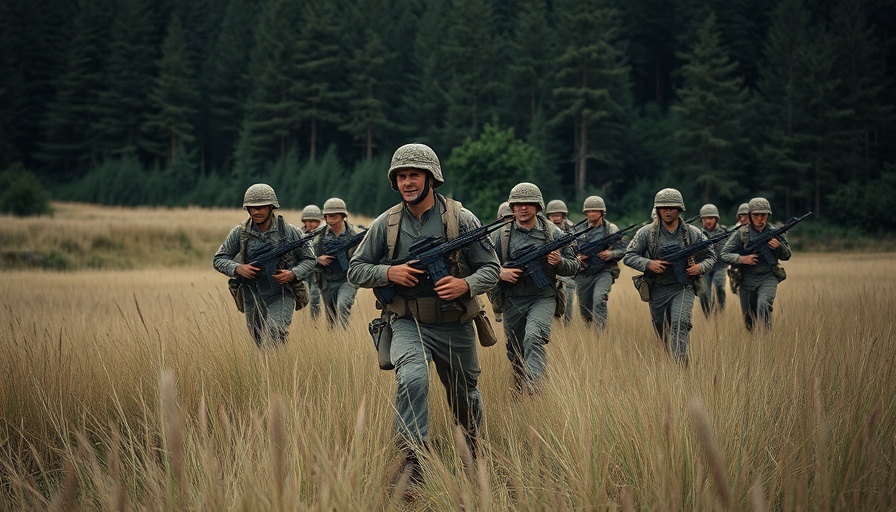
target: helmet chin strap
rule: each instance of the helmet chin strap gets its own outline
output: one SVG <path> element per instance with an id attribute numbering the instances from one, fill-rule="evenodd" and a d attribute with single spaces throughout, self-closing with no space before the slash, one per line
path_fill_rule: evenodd
<path id="1" fill-rule="evenodd" d="M 425 200 L 431 188 L 431 185 L 433 178 L 429 177 L 425 180 L 425 184 L 421 192 L 415 200 L 407 202 L 407 205 L 411 206 L 415 206 L 419 204 Z"/>

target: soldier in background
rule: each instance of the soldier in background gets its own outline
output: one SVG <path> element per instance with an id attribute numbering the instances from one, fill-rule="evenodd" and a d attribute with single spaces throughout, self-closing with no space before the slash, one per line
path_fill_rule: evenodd
<path id="1" fill-rule="evenodd" d="M 502 202 L 497 211 L 497 215 L 496 219 L 503 219 L 508 220 L 513 217 L 513 212 L 508 202 L 504 201 L 506 202 Z"/>
<path id="2" fill-rule="evenodd" d="M 266 244 L 276 245 L 301 238 L 301 230 L 294 225 L 285 223 L 282 216 L 274 216 L 274 209 L 281 207 L 273 189 L 268 184 L 254 184 L 245 191 L 243 206 L 250 215 L 246 222 L 233 228 L 215 255 L 213 265 L 216 270 L 232 278 L 240 277 L 245 284 L 238 289 L 246 318 L 247 327 L 257 346 L 262 347 L 285 343 L 296 305 L 294 285 L 307 277 L 314 268 L 314 257 L 307 242 L 281 258 L 281 267 L 272 275 L 259 275 L 261 269 L 245 262 L 248 254 L 253 254 L 259 246 Z"/>
<path id="3" fill-rule="evenodd" d="M 548 202 L 545 208 L 545 214 L 550 221 L 565 233 L 569 232 L 575 224 L 567 218 L 569 213 L 567 205 L 562 200 L 556 199 Z M 573 305 L 576 294 L 576 282 L 573 277 L 567 276 L 557 276 L 558 281 L 562 283 L 562 291 L 566 296 L 566 307 L 563 314 L 564 322 L 568 324 L 571 321 L 574 309 Z"/>
<path id="4" fill-rule="evenodd" d="M 338 243 L 354 236 L 357 232 L 354 226 L 346 220 L 348 214 L 345 203 L 342 199 L 333 197 L 324 202 L 322 213 L 327 226 L 314 238 L 313 247 L 318 261 L 318 285 L 320 289 L 328 327 L 332 328 L 338 323 L 343 329 L 347 328 L 352 306 L 354 302 L 357 288 L 347 280 L 347 269 L 341 269 L 334 255 L 327 255 L 324 250 L 326 245 Z M 355 251 L 351 249 L 349 256 Z"/>
<path id="5" fill-rule="evenodd" d="M 623 260 L 626 265 L 649 276 L 651 280 L 649 304 L 654 331 L 676 360 L 687 368 L 689 361 L 689 333 L 692 327 L 691 315 L 695 297 L 695 287 L 702 285 L 701 276 L 715 265 L 715 253 L 708 251 L 705 259 L 699 263 L 691 262 L 686 271 L 693 282 L 683 285 L 679 282 L 671 265 L 660 258 L 660 252 L 666 247 L 677 249 L 702 239 L 703 235 L 698 228 L 685 224 L 680 218 L 680 212 L 685 211 L 682 195 L 677 189 L 665 188 L 656 193 L 654 205 L 658 217 L 653 223 L 638 230 L 628 246 Z"/>
<path id="6" fill-rule="evenodd" d="M 752 331 L 758 317 L 765 328 L 771 329 L 773 325 L 772 311 L 778 285 L 786 276 L 778 261 L 788 261 L 792 254 L 786 235 L 782 234 L 777 238 L 772 238 L 768 243 L 775 257 L 774 263 L 769 265 L 761 260 L 757 254 L 744 254 L 744 250 L 750 242 L 768 228 L 768 220 L 772 213 L 768 199 L 758 197 L 750 200 L 748 204 L 750 222 L 734 231 L 722 248 L 721 257 L 727 263 L 739 266 L 743 277 L 739 289 L 741 307 L 747 330 Z"/>
<path id="7" fill-rule="evenodd" d="M 736 213 L 737 221 L 736 225 L 731 229 L 737 229 L 738 227 L 748 225 L 750 221 L 749 214 L 749 210 L 748 203 L 742 203 L 738 208 Z"/>
<path id="8" fill-rule="evenodd" d="M 507 354 L 514 372 L 514 390 L 519 393 L 533 394 L 537 392 L 546 374 L 547 361 L 546 344 L 550 341 L 551 323 L 557 309 L 557 288 L 551 284 L 540 289 L 531 276 L 524 275 L 522 269 L 501 268 L 499 288 L 490 293 L 490 298 L 498 301 L 503 309 Z M 514 186 L 510 192 L 508 202 L 513 210 L 515 220 L 501 229 L 497 238 L 496 252 L 502 264 L 509 262 L 514 257 L 563 235 L 562 231 L 541 214 L 544 204 L 540 189 L 532 183 L 521 183 Z M 560 250 L 551 252 L 542 263 L 542 269 L 551 283 L 555 282 L 555 276 L 574 276 L 579 267 L 571 245 Z"/>
<path id="9" fill-rule="evenodd" d="M 395 369 L 397 388 L 395 401 L 396 425 L 406 456 L 403 471 L 413 484 L 423 479 L 417 452 L 426 447 L 429 436 L 428 394 L 429 390 L 428 362 L 432 361 L 447 396 L 455 422 L 464 428 L 470 449 L 475 457 L 482 414 L 482 399 L 478 386 L 480 367 L 472 319 L 481 309 L 476 297 L 495 286 L 500 271 L 493 247 L 487 239 L 462 248 L 455 258 L 449 258 L 449 275 L 434 283 L 426 272 L 405 263 L 411 245 L 422 237 L 454 238 L 480 226 L 479 220 L 459 203 L 433 191 L 445 182 L 439 160 L 432 148 L 415 142 L 398 148 L 393 155 L 388 173 L 391 186 L 401 194 L 402 202 L 382 214 L 374 221 L 350 262 L 349 281 L 361 287 L 371 288 L 394 285 L 398 291 L 389 304 L 383 304 L 392 332 L 390 357 Z"/>
<path id="10" fill-rule="evenodd" d="M 507 220 L 514 219 L 513 211 L 506 200 L 499 205 L 497 212 L 496 219 L 502 219 Z M 493 303 L 492 305 L 495 321 L 499 323 L 503 322 L 503 311 L 499 305 Z M 494 245 L 497 245 L 497 241 L 501 231 L 496 231 L 491 234 L 491 238 Z"/>
<path id="11" fill-rule="evenodd" d="M 319 207 L 312 204 L 304 207 L 302 213 L 301 219 L 303 226 L 301 230 L 303 234 L 311 233 L 318 228 L 323 220 L 323 215 Z M 313 320 L 319 317 L 321 297 L 320 289 L 317 283 L 319 276 L 316 266 L 315 269 L 306 279 L 306 283 L 309 289 L 310 303 L 310 313 Z"/>
<path id="12" fill-rule="evenodd" d="M 620 271 L 617 261 L 625 255 L 626 243 L 621 240 L 613 246 L 597 254 L 598 261 L 588 261 L 585 254 L 578 254 L 578 259 L 582 267 L 575 277 L 580 313 L 587 323 L 593 322 L 600 334 L 606 329 L 608 312 L 607 303 L 612 284 L 618 278 Z M 606 208 L 604 200 L 598 196 L 590 196 L 583 202 L 583 212 L 587 217 L 589 226 L 595 226 L 592 230 L 579 238 L 578 244 L 582 245 L 590 241 L 598 240 L 619 231 L 618 227 L 605 219 Z"/>
<path id="13" fill-rule="evenodd" d="M 727 265 L 720 257 L 721 250 L 725 243 L 725 239 L 714 244 L 713 248 L 717 260 L 714 266 L 704 275 L 705 283 L 705 288 L 699 297 L 702 310 L 707 319 L 714 311 L 723 312 L 726 304 L 725 280 Z M 719 235 L 727 231 L 726 226 L 719 224 L 720 217 L 718 209 L 714 204 L 706 204 L 701 208 L 700 213 L 704 236 L 708 238 Z"/>

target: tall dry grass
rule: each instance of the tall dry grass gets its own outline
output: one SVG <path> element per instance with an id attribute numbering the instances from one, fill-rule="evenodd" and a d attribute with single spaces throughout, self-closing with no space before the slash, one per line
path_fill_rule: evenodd
<path id="1" fill-rule="evenodd" d="M 896 507 L 896 432 L 893 324 L 895 264 L 887 254 L 796 254 L 787 267 L 790 277 L 779 288 L 773 332 L 746 333 L 734 297 L 725 313 L 706 320 L 695 307 L 691 367 L 686 371 L 670 361 L 651 332 L 646 305 L 638 301 L 627 270 L 611 292 L 609 329 L 599 338 L 577 318 L 570 326 L 556 325 L 548 352 L 550 377 L 541 395 L 521 400 L 512 396 L 510 368 L 501 346 L 480 350 L 485 417 L 482 458 L 466 466 L 438 378 L 431 378 L 432 455 L 423 461 L 426 477 L 422 495 L 411 505 L 392 499 L 389 489 L 400 462 L 393 437 L 394 374 L 377 370 L 365 323 L 375 314 L 370 291 L 360 290 L 348 331 L 328 331 L 322 321 L 312 322 L 306 310 L 296 313 L 288 345 L 275 350 L 257 351 L 226 291 L 224 277 L 203 265 L 123 271 L 5 272 L 0 287 L 2 353 L 0 357 L 0 510 L 109 510 L 427 510 L 752 509 L 891 509 Z M 243 216 L 218 219 L 220 238 Z"/>

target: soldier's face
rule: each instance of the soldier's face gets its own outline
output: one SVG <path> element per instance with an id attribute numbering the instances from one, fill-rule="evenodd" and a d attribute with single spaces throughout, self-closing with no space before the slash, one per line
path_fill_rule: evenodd
<path id="1" fill-rule="evenodd" d="M 538 210 L 538 206 L 536 204 L 524 203 L 518 203 L 513 205 L 513 209 L 515 220 L 519 223 L 526 224 L 533 220 Z"/>
<path id="2" fill-rule="evenodd" d="M 398 170 L 395 174 L 396 182 L 396 186 L 405 202 L 415 202 L 423 191 L 428 175 L 426 171 L 415 169 Z"/>
<path id="3" fill-rule="evenodd" d="M 564 215 L 561 213 L 552 213 L 548 215 L 549 220 L 553 223 L 558 226 L 562 225 L 564 219 Z"/>
<path id="4" fill-rule="evenodd" d="M 599 223 L 602 219 L 603 215 L 603 211 L 599 210 L 586 210 L 585 214 L 590 224 L 594 224 Z"/>
<path id="5" fill-rule="evenodd" d="M 674 223 L 679 216 L 679 210 L 674 207 L 658 207 L 658 215 L 663 223 L 668 224 Z"/>
<path id="6" fill-rule="evenodd" d="M 749 215 L 747 214 L 739 214 L 738 216 L 737 214 L 738 223 L 742 225 L 746 225 L 749 221 Z"/>
<path id="7" fill-rule="evenodd" d="M 308 232 L 313 231 L 319 227 L 321 221 L 314 219 L 310 220 L 303 220 L 302 222 L 304 227 L 307 233 Z"/>
<path id="8" fill-rule="evenodd" d="M 702 217 L 702 223 L 705 230 L 711 231 L 715 229 L 718 223 L 718 219 L 714 217 Z"/>
<path id="9" fill-rule="evenodd" d="M 768 214 L 764 213 L 750 213 L 751 222 L 757 231 L 761 231 L 766 227 L 768 218 Z"/>
<path id="10" fill-rule="evenodd" d="M 329 227 L 334 227 L 341 223 L 344 218 L 344 214 L 325 214 L 324 217 L 326 222 Z"/>
<path id="11" fill-rule="evenodd" d="M 259 225 L 265 224 L 271 217 L 273 208 L 270 204 L 265 206 L 247 206 L 246 208 L 254 224 Z"/>

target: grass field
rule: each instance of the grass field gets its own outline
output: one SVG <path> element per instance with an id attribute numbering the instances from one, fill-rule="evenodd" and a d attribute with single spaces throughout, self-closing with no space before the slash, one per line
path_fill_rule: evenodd
<path id="1" fill-rule="evenodd" d="M 0 348 L 0 510 L 561 510 L 622 509 L 883 510 L 896 508 L 896 346 L 893 335 L 896 264 L 889 253 L 796 253 L 787 266 L 789 277 L 779 288 L 773 332 L 747 334 L 734 297 L 725 313 L 707 320 L 695 309 L 690 370 L 673 365 L 651 333 L 647 306 L 638 299 L 627 268 L 611 293 L 609 331 L 599 338 L 577 318 L 567 328 L 556 323 L 548 350 L 550 378 L 543 392 L 532 399 L 513 399 L 509 364 L 501 344 L 480 351 L 485 414 L 482 457 L 465 473 L 441 384 L 431 376 L 432 455 L 424 460 L 426 479 L 422 495 L 412 504 L 392 499 L 388 489 L 398 467 L 391 404 L 395 388 L 393 372 L 380 371 L 365 325 L 375 315 L 370 291 L 360 290 L 348 331 L 329 331 L 304 311 L 296 312 L 288 344 L 276 350 L 257 351 L 226 290 L 226 278 L 210 268 L 212 254 L 229 230 L 246 215 L 238 210 L 132 210 L 60 205 L 54 219 L 0 222 L 0 251 L 58 251 L 68 258 L 94 258 L 105 270 L 56 271 L 9 269 L 0 274 Z"/>

